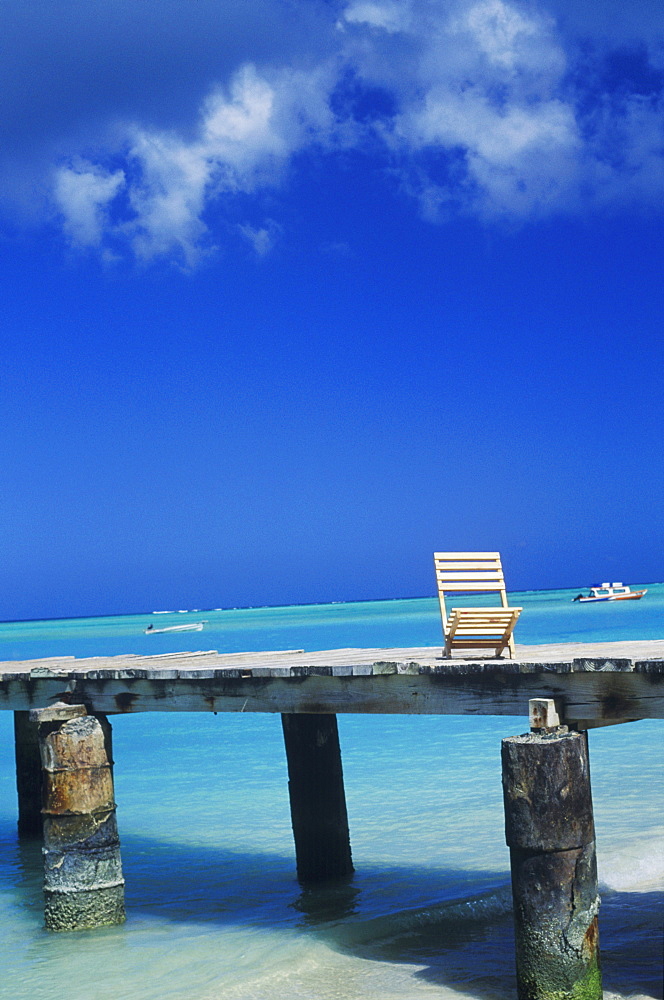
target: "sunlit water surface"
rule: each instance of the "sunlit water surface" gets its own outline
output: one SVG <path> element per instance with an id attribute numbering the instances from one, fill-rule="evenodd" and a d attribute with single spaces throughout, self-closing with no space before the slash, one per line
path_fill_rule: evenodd
<path id="1" fill-rule="evenodd" d="M 332 1000 L 414 1000 L 419 997 L 513 998 L 514 984 L 508 853 L 504 844 L 500 770 L 500 738 L 524 731 L 525 719 L 480 717 L 339 716 L 355 875 L 347 884 L 305 891 L 296 882 L 288 806 L 286 766 L 278 715 L 146 714 L 113 718 L 116 793 L 129 918 L 123 927 L 58 936 L 42 928 L 42 871 L 39 845 L 17 842 L 11 712 L 0 712 L 0 997 L 7 1000 L 276 1000 L 284 997 Z M 0 625 L 0 660 L 205 649 L 235 650 L 436 645 L 441 641 L 437 602 L 429 599 L 141 615 Z M 591 732 L 590 747 L 602 895 L 601 938 L 606 993 L 625 996 L 661 997 L 664 842 L 662 771 L 664 722 L 647 721 Z M 570 601 L 576 591 L 529 592 L 511 597 L 525 608 L 517 632 L 518 643 L 664 638 L 664 585 L 654 583 L 640 602 L 581 606 Z M 206 620 L 203 632 L 145 636 L 146 625 Z"/>

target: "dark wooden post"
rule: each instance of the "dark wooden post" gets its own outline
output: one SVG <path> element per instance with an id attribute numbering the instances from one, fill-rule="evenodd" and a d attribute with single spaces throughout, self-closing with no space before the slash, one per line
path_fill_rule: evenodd
<path id="1" fill-rule="evenodd" d="M 83 706 L 59 705 L 31 712 L 31 717 L 40 723 L 39 731 L 43 778 L 43 801 L 45 926 L 54 931 L 75 930 L 121 923 L 125 920 L 124 891 L 116 817 L 111 763 L 105 746 L 110 745 L 110 727 L 107 721 L 88 716 Z"/>
<path id="2" fill-rule="evenodd" d="M 597 880 L 594 827 L 586 735 L 559 727 L 502 740 L 502 750 L 506 837 L 510 850 L 514 911 L 518 997 L 523 1000 L 601 1000 L 602 990 L 599 960 Z"/>
<path id="3" fill-rule="evenodd" d="M 41 787 L 42 783 L 39 744 L 38 724 L 30 721 L 29 711 L 14 711 L 14 727 L 17 795 L 18 799 L 18 833 L 20 838 L 42 837 L 42 817 L 41 813 L 42 799 Z"/>
<path id="4" fill-rule="evenodd" d="M 288 767 L 290 805 L 296 853 L 297 874 L 301 882 L 330 880 L 347 876 L 353 872 L 339 739 L 336 716 L 332 714 L 281 714 Z"/>

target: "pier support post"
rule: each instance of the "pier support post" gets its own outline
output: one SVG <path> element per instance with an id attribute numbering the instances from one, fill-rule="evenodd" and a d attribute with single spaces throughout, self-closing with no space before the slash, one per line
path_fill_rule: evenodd
<path id="1" fill-rule="evenodd" d="M 54 931 L 76 930 L 122 923 L 125 919 L 124 890 L 115 809 L 112 767 L 106 748 L 110 741 L 110 724 L 88 715 L 83 706 L 59 705 L 31 712 L 31 717 L 38 722 L 43 776 L 43 801 L 45 926 Z"/>
<path id="2" fill-rule="evenodd" d="M 516 946 L 518 1000 L 602 1000 L 598 937 L 598 898 L 594 827 L 586 733 L 570 732 L 562 725 L 548 732 L 544 730 L 502 740 L 502 752 L 506 839 L 510 850 Z"/>
<path id="3" fill-rule="evenodd" d="M 18 799 L 18 834 L 20 838 L 34 838 L 42 836 L 42 793 L 41 762 L 39 744 L 38 723 L 30 721 L 29 711 L 14 711 L 14 729 L 17 795 Z"/>
<path id="4" fill-rule="evenodd" d="M 290 806 L 296 853 L 297 875 L 301 882 L 324 881 L 349 876 L 353 871 L 340 748 L 336 716 L 332 714 L 281 714 L 288 767 Z"/>

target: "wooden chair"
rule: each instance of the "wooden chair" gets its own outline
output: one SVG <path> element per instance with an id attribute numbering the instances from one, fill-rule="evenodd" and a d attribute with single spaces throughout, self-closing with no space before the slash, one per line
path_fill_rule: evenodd
<path id="1" fill-rule="evenodd" d="M 495 656 L 499 658 L 507 647 L 511 659 L 514 653 L 513 629 L 521 612 L 521 607 L 509 607 L 500 557 L 498 552 L 439 552 L 434 554 L 436 577 L 445 645 L 443 657 L 450 657 L 453 649 L 495 648 Z M 445 595 L 451 592 L 478 592 L 499 592 L 502 607 L 466 608 L 453 608 L 448 619 L 445 602 Z"/>

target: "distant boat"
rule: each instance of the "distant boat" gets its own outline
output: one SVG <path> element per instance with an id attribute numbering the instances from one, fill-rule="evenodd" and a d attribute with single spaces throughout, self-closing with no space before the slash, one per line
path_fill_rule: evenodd
<path id="1" fill-rule="evenodd" d="M 620 582 L 615 582 L 611 584 L 607 582 L 597 587 L 591 587 L 589 595 L 578 594 L 572 601 L 582 603 L 615 601 L 624 600 L 637 600 L 647 593 L 647 589 L 632 591 L 629 586 L 625 586 Z"/>
<path id="2" fill-rule="evenodd" d="M 145 634 L 151 634 L 171 632 L 197 631 L 201 631 L 206 623 L 207 622 L 199 622 L 195 623 L 176 625 L 159 628 L 155 628 L 150 624 L 144 631 Z"/>

